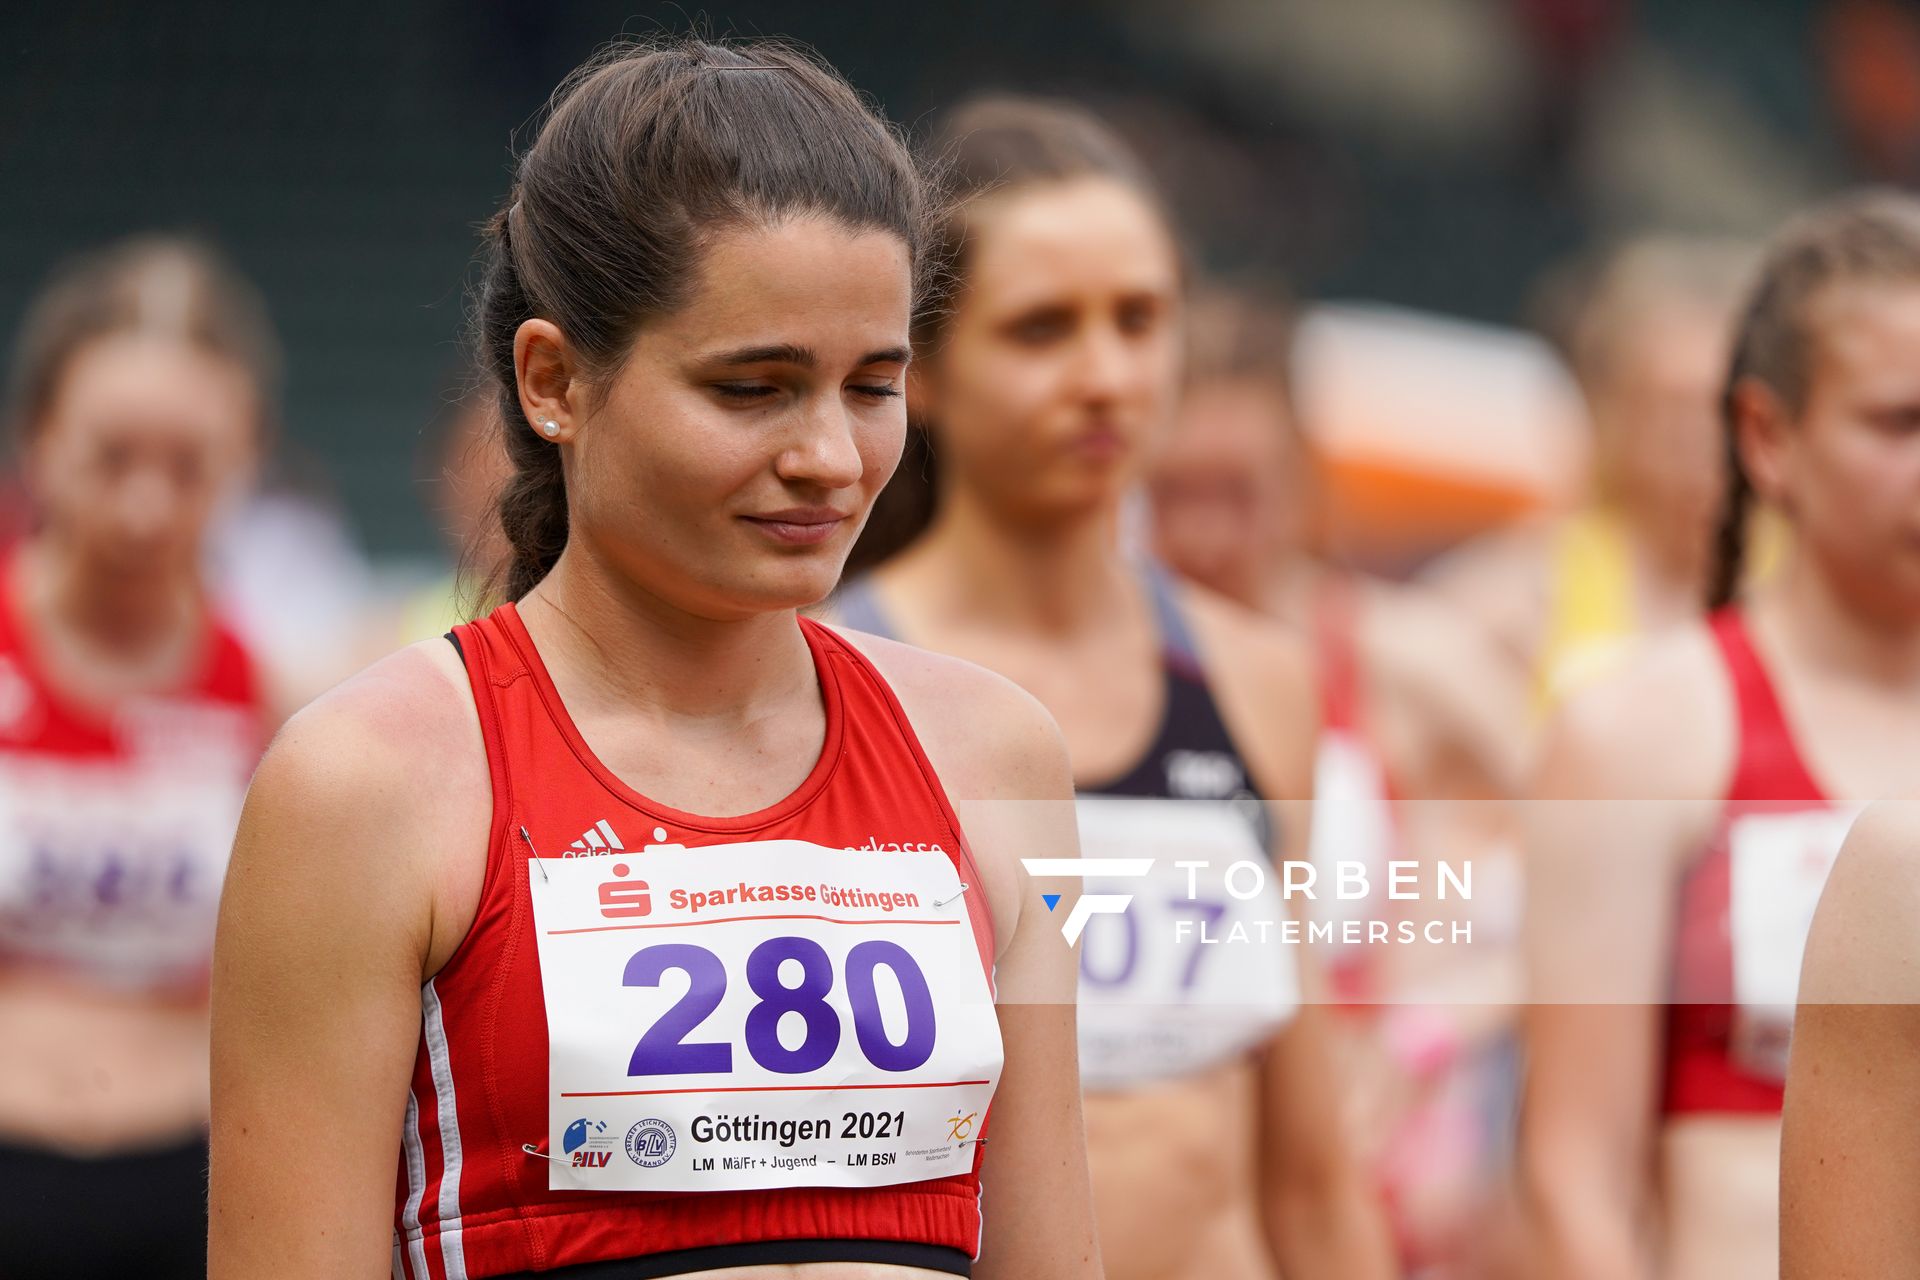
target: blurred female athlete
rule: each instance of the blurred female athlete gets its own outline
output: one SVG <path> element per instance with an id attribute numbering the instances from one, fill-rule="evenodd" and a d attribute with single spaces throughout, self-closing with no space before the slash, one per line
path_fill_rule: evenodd
<path id="1" fill-rule="evenodd" d="M 1171 412 L 1180 385 L 1182 267 L 1173 234 L 1138 160 L 1096 120 L 1071 107 L 993 98 L 954 113 L 944 147 L 962 197 L 945 234 L 953 304 L 920 334 L 910 396 L 938 459 L 934 490 L 896 494 L 898 525 L 875 529 L 896 543 L 932 512 L 922 537 L 835 598 L 841 621 L 975 661 L 1010 676 L 1049 707 L 1064 730 L 1079 787 L 1081 844 L 1096 859 L 1152 858 L 1163 879 L 1099 882 L 1101 892 L 1130 896 L 1127 913 L 1088 921 L 1082 946 L 1081 1053 L 1102 1252 L 1114 1278 L 1384 1276 L 1392 1269 L 1383 1221 L 1344 1145 L 1318 1012 L 1303 1004 L 1269 858 L 1270 801 L 1308 796 L 1316 705 L 1300 650 L 1246 610 L 1133 561 L 1121 549 L 1122 508 Z M 1302 823 L 1287 822 L 1281 843 L 1298 851 Z"/>
<path id="2" fill-rule="evenodd" d="M 1528 871 L 1534 990 L 1523 1132 L 1523 1175 L 1540 1247 L 1539 1275 L 1763 1276 L 1775 1274 L 1782 1085 L 1801 949 L 1827 870 L 1856 807 L 1903 784 L 1920 745 L 1920 262 L 1920 200 L 1872 192 L 1835 199 L 1790 224 L 1772 244 L 1738 335 L 1725 401 L 1732 481 L 1712 616 L 1647 646 L 1625 668 L 1567 704 L 1551 734 L 1536 794 Z M 1738 602 L 1742 536 L 1753 494 L 1783 515 L 1793 544 L 1778 572 Z"/>
<path id="3" fill-rule="evenodd" d="M 245 784 L 269 729 L 255 666 L 235 636 L 210 612 L 201 570 L 203 536 L 220 505 L 245 483 L 274 400 L 278 353 L 258 296 L 206 248 L 149 237 L 119 243 L 65 266 L 28 312 L 16 355 L 12 409 L 34 518 L 31 532 L 0 559 L 0 1271 L 12 1276 L 204 1275 L 208 968 L 217 899 Z"/>
<path id="4" fill-rule="evenodd" d="M 1356 1147 L 1381 1186 L 1408 1270 L 1464 1262 L 1493 1246 L 1485 1212 L 1502 1177 L 1513 1104 L 1509 1054 L 1479 1052 L 1505 1041 L 1517 997 L 1517 915 L 1509 802 L 1521 773 L 1519 725 L 1527 720 L 1522 685 L 1476 628 L 1426 593 L 1347 570 L 1319 554 L 1320 465 L 1296 410 L 1291 367 L 1295 326 L 1285 304 L 1245 289 L 1216 285 L 1197 291 L 1187 316 L 1188 375 L 1175 429 L 1154 460 L 1149 479 L 1155 545 L 1172 569 L 1308 637 L 1322 718 L 1315 763 L 1312 859 L 1330 881 L 1341 861 L 1362 861 L 1379 877 L 1390 861 L 1414 856 L 1473 868 L 1473 942 L 1455 947 L 1338 946 L 1328 964 L 1347 1017 L 1339 1019 L 1343 1086 Z M 1307 911 L 1336 921 L 1344 905 L 1375 915 L 1379 904 L 1323 898 Z"/>
<path id="5" fill-rule="evenodd" d="M 1626 243 L 1603 258 L 1577 302 L 1561 304 L 1566 351 L 1592 420 L 1591 491 L 1581 507 L 1563 517 L 1480 538 L 1436 561 L 1422 576 L 1484 625 L 1503 650 L 1519 662 L 1541 706 L 1607 668 L 1635 638 L 1697 617 L 1712 564 L 1714 522 L 1723 484 L 1716 409 L 1736 307 L 1753 268 L 1751 250 L 1737 243 L 1705 238 L 1649 237 Z"/>
<path id="6" fill-rule="evenodd" d="M 825 596 L 903 445 L 905 372 L 923 229 L 922 185 L 903 146 L 833 71 L 785 46 L 688 42 L 615 49 L 564 84 L 495 221 L 477 321 L 515 468 L 500 513 L 513 553 L 502 605 L 486 618 L 382 661 L 297 716 L 270 751 L 251 790 L 224 902 L 215 974 L 212 1271 L 215 1276 L 710 1276 L 1097 1277 L 1074 1058 L 1071 960 L 1014 856 L 1072 856 L 1065 752 L 1043 711 L 1009 683 L 960 662 L 837 634 L 794 613 Z M 1054 801 L 987 810 L 963 829 L 948 799 Z"/>

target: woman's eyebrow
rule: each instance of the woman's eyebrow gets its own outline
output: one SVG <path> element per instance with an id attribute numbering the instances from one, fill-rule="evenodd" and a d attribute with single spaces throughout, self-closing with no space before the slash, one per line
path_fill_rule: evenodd
<path id="1" fill-rule="evenodd" d="M 701 362 L 729 366 L 769 363 L 784 363 L 812 369 L 818 362 L 815 353 L 809 348 L 794 344 L 769 344 L 741 348 L 730 351 L 713 353 L 702 358 Z"/>
<path id="2" fill-rule="evenodd" d="M 794 344 L 767 344 L 714 353 L 704 357 L 698 363 L 723 366 L 738 366 L 773 363 L 787 364 L 810 369 L 819 365 L 818 357 L 811 348 Z M 907 364 L 911 350 L 905 346 L 895 346 L 867 353 L 858 362 L 861 366 L 884 363 Z"/>

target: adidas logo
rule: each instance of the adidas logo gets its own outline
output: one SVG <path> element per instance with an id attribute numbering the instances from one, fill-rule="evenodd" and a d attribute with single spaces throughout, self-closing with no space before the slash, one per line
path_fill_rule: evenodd
<path id="1" fill-rule="evenodd" d="M 575 854 L 593 854 L 619 852 L 624 851 L 625 846 L 606 820 L 601 820 L 588 829 L 580 838 L 572 842 L 570 849 Z"/>

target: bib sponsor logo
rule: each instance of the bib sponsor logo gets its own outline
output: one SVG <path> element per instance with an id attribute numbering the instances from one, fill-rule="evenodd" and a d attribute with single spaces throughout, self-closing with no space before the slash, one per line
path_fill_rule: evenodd
<path id="1" fill-rule="evenodd" d="M 639 917 L 651 914 L 651 898 L 648 882 L 641 880 L 627 881 L 617 879 L 603 882 L 599 887 L 600 915 L 610 919 Z M 612 874 L 617 877 L 627 877 L 631 869 L 623 863 L 612 865 Z"/>
<path id="2" fill-rule="evenodd" d="M 865 844 L 857 846 L 842 846 L 846 852 L 937 853 L 944 855 L 947 851 L 938 842 L 883 842 L 874 836 L 870 836 Z"/>
<path id="3" fill-rule="evenodd" d="M 625 1149 L 633 1163 L 643 1168 L 657 1168 L 667 1163 L 672 1157 L 677 1146 L 677 1140 L 673 1128 L 662 1119 L 648 1118 L 635 1123 L 626 1134 Z"/>

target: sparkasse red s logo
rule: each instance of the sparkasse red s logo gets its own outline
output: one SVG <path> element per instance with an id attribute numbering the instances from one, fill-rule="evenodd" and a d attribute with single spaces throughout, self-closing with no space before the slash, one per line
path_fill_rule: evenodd
<path id="1" fill-rule="evenodd" d="M 599 887 L 601 914 L 608 918 L 625 918 L 645 916 L 651 913 L 650 889 L 646 881 L 638 880 L 627 882 L 617 879 L 604 882 Z M 627 864 L 615 863 L 610 869 L 615 877 L 626 877 L 631 873 Z"/>

